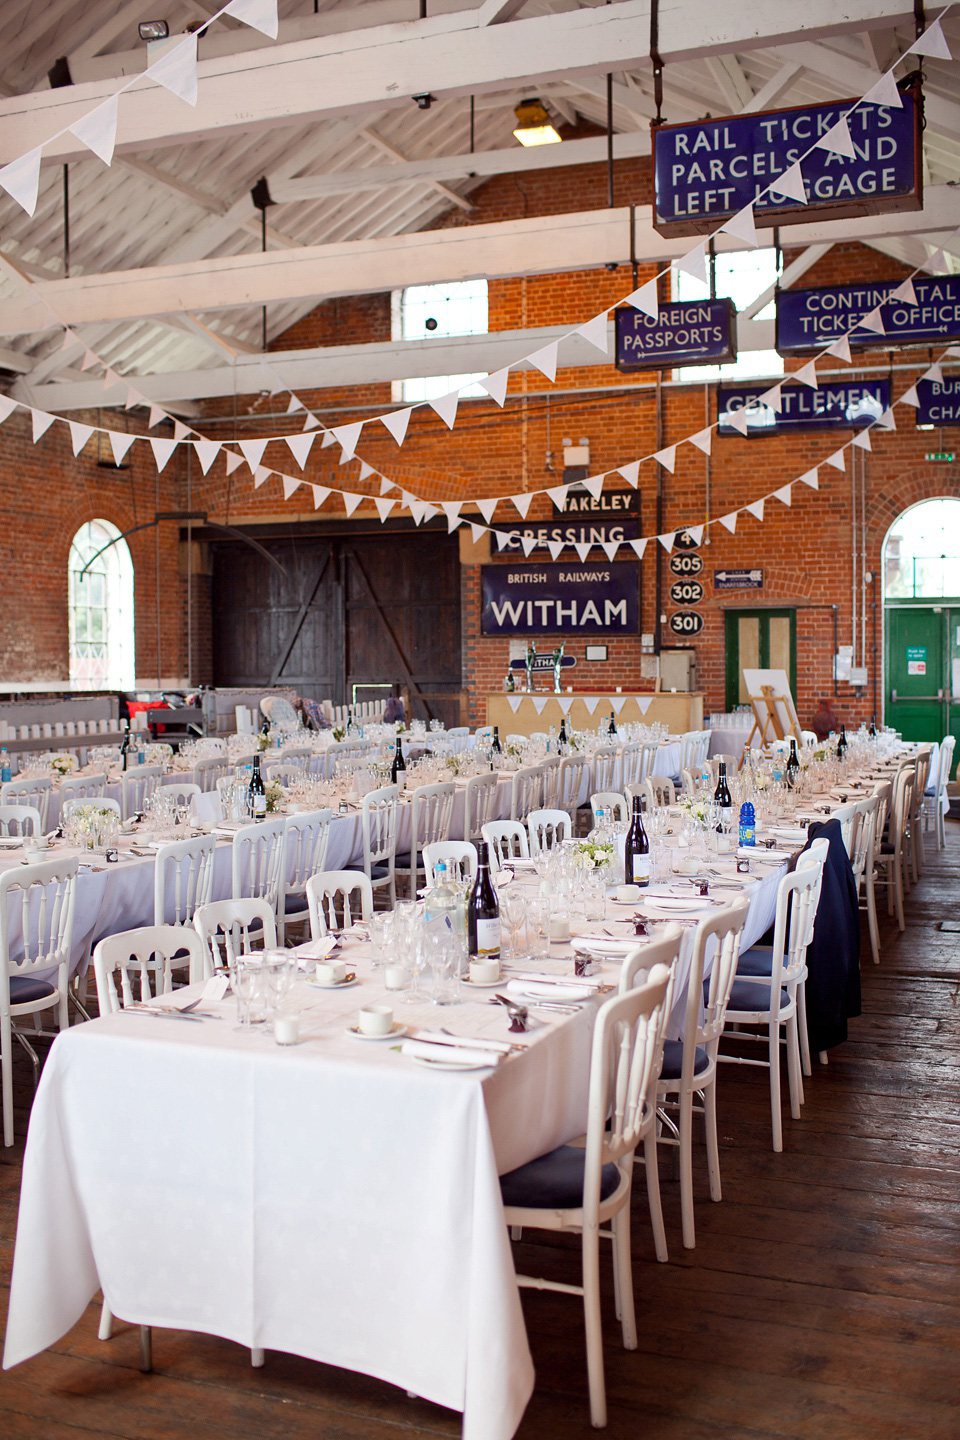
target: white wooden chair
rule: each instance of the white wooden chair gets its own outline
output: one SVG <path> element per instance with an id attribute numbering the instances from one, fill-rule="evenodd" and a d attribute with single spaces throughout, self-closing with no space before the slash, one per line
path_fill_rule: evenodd
<path id="1" fill-rule="evenodd" d="M 580 755 L 564 757 L 560 763 L 558 775 L 558 789 L 555 807 L 567 811 L 571 818 L 571 822 L 575 822 L 585 775 L 590 763 L 587 757 Z"/>
<path id="2" fill-rule="evenodd" d="M 446 840 L 425 846 L 422 853 L 425 873 L 425 883 L 431 886 L 434 882 L 436 865 L 441 861 L 446 864 L 448 877 L 472 884 L 477 872 L 478 861 L 476 845 L 469 841 Z"/>
<path id="3" fill-rule="evenodd" d="M 806 956 L 812 937 L 821 890 L 824 855 L 807 852 L 800 856 L 795 870 L 782 878 L 778 888 L 773 944 L 769 950 L 760 948 L 741 952 L 726 1012 L 725 1027 L 735 1027 L 737 1041 L 767 1042 L 766 1059 L 719 1053 L 718 1058 L 726 1063 L 767 1067 L 769 1072 L 773 1150 L 782 1151 L 781 1082 L 780 1057 L 782 1042 L 786 1050 L 789 1095 L 792 1117 L 799 1120 L 803 1094 L 803 1085 L 799 1033 L 797 987 L 807 977 Z"/>
<path id="4" fill-rule="evenodd" d="M 830 818 L 837 820 L 841 827 L 841 834 L 848 857 L 852 861 L 855 850 L 860 816 L 859 802 L 849 802 L 840 805 L 833 809 Z"/>
<path id="5" fill-rule="evenodd" d="M 417 787 L 413 792 L 412 799 L 410 841 L 410 853 L 405 856 L 398 856 L 396 862 L 397 874 L 409 876 L 409 898 L 415 901 L 418 883 L 418 875 L 421 869 L 420 852 L 426 846 L 448 839 L 456 791 L 455 782 L 442 782 Z"/>
<path id="6" fill-rule="evenodd" d="M 279 817 L 242 826 L 235 834 L 232 849 L 231 884 L 233 899 L 256 898 L 266 901 L 277 916 L 279 908 L 280 881 L 284 852 L 285 817 Z"/>
<path id="7" fill-rule="evenodd" d="M 31 1018 L 35 1034 L 50 1034 L 40 1029 L 40 1015 L 45 1011 L 56 1011 L 58 1031 L 68 1027 L 68 990 L 78 859 L 65 857 L 14 868 L 0 874 L 0 1076 L 2 1091 L 4 1146 L 14 1144 L 12 1077 L 12 1044 L 15 1036 L 32 1060 L 35 1085 L 39 1071 L 39 1059 L 30 1042 L 14 1023 Z M 19 936 L 11 924 L 19 910 Z"/>
<path id="8" fill-rule="evenodd" d="M 749 908 L 745 898 L 699 921 L 694 936 L 694 951 L 688 975 L 683 1040 L 666 1043 L 658 1091 L 664 1122 L 661 1142 L 679 1145 L 682 1234 L 684 1248 L 695 1248 L 692 1154 L 693 1111 L 704 1115 L 710 1195 L 713 1201 L 721 1200 L 721 1190 L 716 1115 L 717 1052 L 725 1018 L 727 1004 L 736 971 L 743 928 Z M 708 950 L 714 953 L 708 983 L 704 986 L 704 969 Z M 676 1124 L 666 1112 L 666 1108 L 678 1111 Z M 694 1107 L 694 1095 L 701 1096 L 702 1104 Z"/>
<path id="9" fill-rule="evenodd" d="M 396 904 L 396 842 L 399 796 L 398 786 L 385 787 L 369 792 L 363 797 L 361 807 L 361 820 L 364 866 L 364 872 L 373 890 L 386 889 L 391 908 Z"/>
<path id="10" fill-rule="evenodd" d="M 685 767 L 681 773 L 681 794 L 692 798 L 696 796 L 698 784 L 701 778 L 701 773 L 698 768 L 690 767 Z"/>
<path id="11" fill-rule="evenodd" d="M 526 829 L 521 822 L 513 820 L 487 822 L 483 827 L 482 838 L 487 842 L 496 870 L 513 858 L 529 858 L 529 847 Z"/>
<path id="12" fill-rule="evenodd" d="M 491 772 L 472 777 L 467 781 L 464 804 L 464 840 L 475 841 L 481 837 L 482 826 L 494 817 L 494 812 L 496 808 L 499 778 L 496 772 Z"/>
<path id="13" fill-rule="evenodd" d="M 178 781 L 169 781 L 162 788 L 165 797 L 169 797 L 174 805 L 186 805 L 189 809 L 195 798 L 203 793 L 198 785 L 192 781 Z"/>
<path id="14" fill-rule="evenodd" d="M 888 915 L 896 914 L 898 925 L 901 932 L 905 930 L 904 906 L 904 891 L 906 866 L 905 849 L 906 828 L 915 773 L 915 767 L 909 765 L 901 768 L 895 778 L 888 813 L 887 838 L 882 839 L 876 857 L 876 873 L 874 883 L 886 887 Z"/>
<path id="15" fill-rule="evenodd" d="M 42 824 L 40 810 L 32 805 L 0 804 L 0 836 L 30 835 L 39 836 L 42 832 Z"/>
<path id="16" fill-rule="evenodd" d="M 936 850 L 942 849 L 945 843 L 944 819 L 942 802 L 947 785 L 950 781 L 955 747 L 955 738 L 952 734 L 945 737 L 941 742 L 935 784 L 927 788 L 924 803 L 923 824 L 926 831 L 928 819 L 933 819 Z"/>
<path id="17" fill-rule="evenodd" d="M 191 983 L 201 980 L 207 974 L 202 939 L 194 929 L 180 925 L 143 926 L 99 940 L 94 950 L 93 959 L 100 1015 L 110 1014 L 137 1002 L 146 1002 L 173 989 L 173 970 L 189 964 L 189 979 Z M 139 978 L 139 993 L 134 995 L 133 980 Z M 117 975 L 120 981 L 120 994 L 117 990 Z"/>
<path id="18" fill-rule="evenodd" d="M 49 811 L 52 782 L 50 776 L 30 776 L 4 783 L 0 788 L 0 805 L 29 805 L 39 811 L 41 818 L 41 829 L 46 832 L 49 822 Z"/>
<path id="19" fill-rule="evenodd" d="M 592 754 L 593 776 L 593 792 L 618 790 L 620 752 L 616 745 L 604 745 L 596 748 Z"/>
<path id="20" fill-rule="evenodd" d="M 682 774 L 683 770 L 696 764 L 700 747 L 700 731 L 695 732 L 686 732 L 681 735 L 680 742 L 680 759 L 678 773 Z"/>
<path id="21" fill-rule="evenodd" d="M 564 1145 L 500 1177 L 505 1220 L 509 1226 L 580 1233 L 582 1282 L 579 1286 L 518 1275 L 518 1284 L 582 1295 L 584 1309 L 591 1420 L 594 1427 L 604 1427 L 607 1417 L 604 1376 L 599 1274 L 599 1243 L 602 1233 L 612 1241 L 617 1308 L 625 1349 L 636 1349 L 637 1341 L 630 1249 L 630 1207 L 635 1149 L 653 1133 L 656 1117 L 655 1096 L 663 1042 L 669 974 L 664 965 L 653 968 L 646 983 L 609 999 L 598 1010 L 592 1040 L 586 1135 L 581 1145 Z"/>
<path id="22" fill-rule="evenodd" d="M 60 809 L 61 818 L 66 815 L 73 804 L 101 800 L 105 797 L 107 778 L 105 773 L 80 776 L 67 776 L 61 781 L 59 789 Z M 120 808 L 117 804 L 118 814 Z"/>
<path id="23" fill-rule="evenodd" d="M 163 774 L 163 767 L 159 765 L 148 765 L 144 764 L 133 767 L 122 775 L 122 801 L 121 812 L 124 821 L 145 810 L 149 798 L 155 791 Z"/>
<path id="24" fill-rule="evenodd" d="M 231 968 L 237 956 L 251 953 L 260 949 L 274 949 L 277 944 L 276 918 L 272 908 L 267 901 L 253 897 L 237 900 L 232 899 L 212 902 L 198 908 L 194 916 L 194 927 L 203 945 L 204 975 L 209 976 L 219 969 Z"/>
<path id="25" fill-rule="evenodd" d="M 544 761 L 539 767 L 541 774 L 541 796 L 540 803 L 543 808 L 557 808 L 559 789 L 559 773 L 561 762 L 560 757 L 554 756 Z"/>
<path id="26" fill-rule="evenodd" d="M 933 757 L 937 747 L 932 744 L 918 746 L 915 757 L 916 771 L 908 824 L 909 858 L 913 883 L 917 883 L 922 872 L 925 861 L 924 832 L 925 824 L 925 795 Z"/>
<path id="27" fill-rule="evenodd" d="M 510 819 L 516 821 L 524 821 L 531 810 L 539 808 L 542 792 L 542 774 L 539 765 L 519 768 L 513 775 L 511 785 Z"/>
<path id="28" fill-rule="evenodd" d="M 642 747 L 639 741 L 622 745 L 621 754 L 621 767 L 620 778 L 621 786 L 637 785 L 642 777 Z"/>
<path id="29" fill-rule="evenodd" d="M 854 854 L 850 857 L 860 906 L 866 910 L 873 963 L 879 963 L 879 936 L 873 880 L 876 844 L 876 827 L 880 803 L 879 797 L 875 794 L 857 802 L 859 817 Z"/>
<path id="30" fill-rule="evenodd" d="M 594 827 L 597 822 L 598 811 L 602 810 L 607 819 L 612 819 L 616 822 L 628 822 L 631 814 L 624 795 L 614 791 L 594 792 L 589 799 Z"/>
<path id="31" fill-rule="evenodd" d="M 309 746 L 292 746 L 283 748 L 280 753 L 280 760 L 282 764 L 295 767 L 302 772 L 309 768 L 314 752 Z"/>
<path id="32" fill-rule="evenodd" d="M 562 841 L 572 837 L 572 821 L 566 810 L 555 808 L 541 808 L 530 812 L 527 818 L 530 855 L 534 856 L 545 850 L 551 849 Z"/>
<path id="33" fill-rule="evenodd" d="M 306 902 L 306 883 L 311 875 L 325 868 L 330 826 L 335 814 L 330 808 L 287 816 L 284 837 L 284 853 L 281 861 L 279 895 L 276 914 L 279 943 L 281 947 L 285 945 L 287 926 L 309 922 L 309 908 Z"/>
<path id="34" fill-rule="evenodd" d="M 306 889 L 310 918 L 311 938 L 316 941 L 330 933 L 349 928 L 357 919 L 369 920 L 373 913 L 373 889 L 367 876 L 359 871 L 341 870 L 317 873 L 308 879 Z"/>
<path id="35" fill-rule="evenodd" d="M 639 776 L 636 784 L 642 783 L 645 778 L 652 774 L 659 747 L 656 742 L 645 742 L 641 748 L 641 763 Z"/>
<path id="36" fill-rule="evenodd" d="M 667 777 L 655 776 L 647 776 L 641 784 L 641 793 L 646 797 L 646 809 L 650 810 L 662 806 L 671 806 L 676 804 L 676 791 L 673 780 Z"/>
<path id="37" fill-rule="evenodd" d="M 216 841 L 214 836 L 199 836 L 180 841 L 173 841 L 160 846 L 157 852 L 154 880 L 154 925 L 158 926 L 167 924 L 190 925 L 197 907 L 208 903 L 211 896 L 214 854 Z"/>
<path id="38" fill-rule="evenodd" d="M 232 765 L 226 756 L 215 755 L 197 760 L 193 770 L 193 781 L 204 794 L 216 789 L 217 780 L 232 771 Z"/>

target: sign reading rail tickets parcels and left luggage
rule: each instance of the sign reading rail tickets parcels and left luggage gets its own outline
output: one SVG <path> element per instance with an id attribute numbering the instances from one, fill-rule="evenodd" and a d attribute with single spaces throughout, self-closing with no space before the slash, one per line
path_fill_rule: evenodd
<path id="1" fill-rule="evenodd" d="M 663 125 L 654 129 L 654 228 L 665 236 L 706 234 L 753 202 L 758 224 L 803 224 L 820 216 L 842 219 L 892 211 L 920 210 L 923 206 L 921 151 L 922 107 L 918 92 L 902 91 L 902 109 L 859 103 L 854 99 L 753 114 L 728 116 L 689 124 Z M 804 204 L 768 187 L 840 119 L 846 113 L 855 154 L 848 158 L 819 147 L 801 162 L 808 203 Z"/>

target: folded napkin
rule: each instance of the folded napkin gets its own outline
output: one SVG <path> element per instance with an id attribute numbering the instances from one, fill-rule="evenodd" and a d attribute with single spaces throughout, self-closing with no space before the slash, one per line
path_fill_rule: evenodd
<path id="1" fill-rule="evenodd" d="M 407 1039 L 401 1043 L 401 1053 L 407 1057 L 425 1060 L 440 1064 L 465 1065 L 484 1067 L 495 1067 L 503 1057 L 499 1054 L 467 1045 L 441 1045 L 436 1043 Z"/>
<path id="2" fill-rule="evenodd" d="M 509 1054 L 513 1046 L 511 1042 L 486 1037 L 478 1038 L 453 1036 L 443 1031 L 437 1032 L 426 1030 L 418 1030 L 408 1037 L 415 1041 L 448 1046 L 461 1046 L 466 1045 L 474 1049 L 487 1051 L 503 1056 Z"/>
<path id="3" fill-rule="evenodd" d="M 580 954 L 605 955 L 613 957 L 622 958 L 633 950 L 641 941 L 637 936 L 620 938 L 610 937 L 597 937 L 585 936 L 577 938 L 572 941 L 572 947 L 575 953 Z"/>
<path id="4" fill-rule="evenodd" d="M 336 936 L 328 935 L 318 940 L 309 942 L 302 949 L 298 947 L 297 954 L 297 962 L 300 969 L 311 970 L 315 962 L 325 960 L 335 951 L 339 942 Z"/>
<path id="5" fill-rule="evenodd" d="M 540 973 L 531 973 L 519 972 L 512 977 L 513 981 L 521 983 L 554 987 L 569 988 L 571 983 L 579 987 L 584 986 L 594 990 L 609 987 L 610 981 L 603 977 L 577 977 L 573 983 L 568 976 L 559 976 Z M 618 945 L 623 942 L 611 942 Z"/>
<path id="6" fill-rule="evenodd" d="M 804 841 L 806 838 L 806 830 L 798 827 L 777 827 L 772 826 L 765 827 L 761 833 L 768 836 L 784 840 L 797 841 Z"/>
<path id="7" fill-rule="evenodd" d="M 524 982 L 512 980 L 506 985 L 506 993 L 514 998 L 530 1000 L 549 1000 L 558 1002 L 587 1000 L 594 994 L 594 988 L 579 980 L 568 985 L 546 983 L 542 980 L 535 982 Z"/>
<path id="8" fill-rule="evenodd" d="M 0 836 L 0 849 L 11 849 L 20 848 L 22 842 L 22 838 L 18 836 Z"/>
<path id="9" fill-rule="evenodd" d="M 787 861 L 791 859 L 794 852 L 775 848 L 768 848 L 761 846 L 754 847 L 738 847 L 737 855 L 745 858 L 775 861 Z"/>

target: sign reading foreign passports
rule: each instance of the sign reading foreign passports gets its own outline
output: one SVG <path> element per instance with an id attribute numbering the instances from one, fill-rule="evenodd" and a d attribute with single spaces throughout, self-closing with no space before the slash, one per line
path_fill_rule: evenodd
<path id="1" fill-rule="evenodd" d="M 850 346 L 873 349 L 942 343 L 960 338 L 960 274 L 935 277 L 915 277 L 912 282 L 917 304 L 890 299 L 902 282 L 898 280 L 806 289 L 788 289 L 777 292 L 776 349 L 783 354 L 815 353 L 848 332 Z M 857 321 L 879 306 L 884 333 L 857 327 Z"/>
<path id="2" fill-rule="evenodd" d="M 673 303 L 661 306 L 656 318 L 628 305 L 615 310 L 616 366 L 622 371 L 668 368 L 686 364 L 709 363 L 725 363 L 736 359 L 736 312 L 729 298 Z"/>
<path id="3" fill-rule="evenodd" d="M 884 212 L 922 209 L 922 172 L 920 160 L 921 106 L 912 93 L 904 90 L 900 109 L 849 100 L 654 128 L 654 227 L 665 236 L 706 234 L 753 202 L 758 221 L 781 225 L 806 222 L 812 216 L 827 213 L 832 219 Z M 846 113 L 855 155 L 846 157 L 820 147 L 804 153 Z M 766 187 L 801 157 L 807 204 Z"/>
<path id="4" fill-rule="evenodd" d="M 770 385 L 764 384 L 718 387 L 718 429 L 721 434 L 741 434 L 731 421 L 732 414 L 746 412 L 747 435 L 772 435 L 786 431 L 828 429 L 836 427 L 860 428 L 876 420 L 890 406 L 890 381 L 885 378 L 852 382 L 825 382 L 816 389 L 802 385 L 784 385 L 781 394 L 782 410 L 778 412 L 761 402 L 759 397 Z"/>
<path id="5" fill-rule="evenodd" d="M 481 567 L 482 612 L 480 632 L 484 635 L 563 634 L 588 635 L 636 635 L 639 631 L 639 566 L 627 563 L 574 563 L 536 565 L 490 565 Z"/>

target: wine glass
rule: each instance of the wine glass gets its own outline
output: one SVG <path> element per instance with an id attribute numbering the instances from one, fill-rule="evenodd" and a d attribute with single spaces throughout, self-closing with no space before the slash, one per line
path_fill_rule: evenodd
<path id="1" fill-rule="evenodd" d="M 520 959 L 522 950 L 521 934 L 526 918 L 526 903 L 522 890 L 515 887 L 508 887 L 500 891 L 500 910 L 502 919 L 506 922 L 508 933 L 508 943 L 506 947 L 511 958 Z"/>

